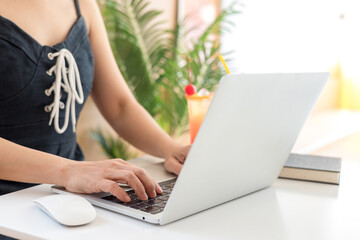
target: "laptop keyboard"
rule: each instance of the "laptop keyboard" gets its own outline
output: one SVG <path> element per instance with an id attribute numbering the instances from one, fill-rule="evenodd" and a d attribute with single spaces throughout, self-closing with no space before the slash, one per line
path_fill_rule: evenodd
<path id="1" fill-rule="evenodd" d="M 128 190 L 127 192 L 132 201 L 128 202 L 124 202 L 112 195 L 109 195 L 102 198 L 103 199 L 128 207 L 149 213 L 154 214 L 161 213 L 164 209 L 171 192 L 175 184 L 176 178 L 171 180 L 160 183 L 161 189 L 162 187 L 163 192 L 160 196 L 158 193 L 157 197 L 146 200 L 148 201 L 143 201 L 138 198 L 134 190 Z"/>

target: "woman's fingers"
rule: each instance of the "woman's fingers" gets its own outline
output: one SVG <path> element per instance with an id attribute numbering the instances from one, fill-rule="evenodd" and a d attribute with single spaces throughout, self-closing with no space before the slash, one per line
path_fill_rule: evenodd
<path id="1" fill-rule="evenodd" d="M 165 160 L 164 166 L 167 171 L 174 173 L 177 175 L 179 175 L 183 165 L 190 150 L 191 146 L 192 145 L 188 145 L 186 146 L 181 146 L 167 157 Z"/>
<path id="2" fill-rule="evenodd" d="M 150 198 L 155 198 L 157 195 L 157 193 L 160 194 L 162 193 L 162 190 L 155 180 L 151 178 L 149 174 L 143 169 L 135 166 L 129 166 L 129 169 L 135 173 L 144 186 L 147 193 Z"/>
<path id="3" fill-rule="evenodd" d="M 133 188 L 139 198 L 139 199 L 144 201 L 148 199 L 148 196 L 142 183 L 132 170 L 111 170 L 106 175 L 104 179 L 103 179 L 106 183 L 105 187 L 107 191 L 111 193 L 118 198 L 123 201 L 127 198 L 123 196 L 123 190 L 127 196 L 128 196 L 124 190 L 119 186 L 117 182 L 120 182 L 128 184 L 129 186 Z M 117 195 L 113 194 L 113 192 L 117 194 Z M 117 196 L 122 196 L 122 198 L 121 198 Z M 122 191 L 119 191 L 120 188 Z M 100 190 L 104 191 L 103 189 Z M 108 182 L 110 181 L 111 183 Z"/>
<path id="4" fill-rule="evenodd" d="M 173 158 L 169 158 L 171 159 L 167 159 L 164 163 L 164 166 L 166 170 L 173 173 L 177 175 L 179 175 L 180 172 L 182 167 L 182 164 L 177 161 L 177 160 Z"/>
<path id="5" fill-rule="evenodd" d="M 131 200 L 130 198 L 124 189 L 122 189 L 116 182 L 106 179 L 104 179 L 100 181 L 99 186 L 101 191 L 110 193 L 119 199 L 124 202 L 128 202 Z"/>
<path id="6" fill-rule="evenodd" d="M 161 194 L 163 193 L 163 191 L 159 184 L 155 181 L 155 183 L 156 187 L 155 185 L 156 193 Z"/>
<path id="7" fill-rule="evenodd" d="M 140 200 L 147 200 L 148 196 L 152 198 L 156 197 L 157 193 L 162 193 L 160 186 L 155 182 L 145 170 L 125 162 L 124 160 L 114 159 L 116 160 L 111 160 L 88 163 L 80 163 L 71 169 L 72 173 L 69 173 L 70 179 L 66 184 L 66 188 L 71 191 L 85 193 L 91 193 L 103 191 L 104 192 L 109 192 L 118 198 L 122 201 L 127 202 L 131 200 L 127 193 L 118 184 L 119 182 L 128 184 L 129 186 L 133 188 Z"/>
<path id="8" fill-rule="evenodd" d="M 134 172 L 130 170 L 126 170 L 122 171 L 124 172 L 122 181 L 125 181 L 128 185 L 134 189 L 139 199 L 144 201 L 148 199 L 148 195 L 147 194 L 144 186 L 143 183 L 142 183 Z"/>
<path id="9" fill-rule="evenodd" d="M 191 147 L 191 145 L 186 145 L 188 146 L 184 146 L 181 150 L 179 154 L 175 156 L 176 160 L 177 160 L 182 164 L 184 163 L 189 152 Z"/>
<path id="10" fill-rule="evenodd" d="M 138 178 L 145 189 L 146 193 L 147 193 L 146 197 L 148 196 L 151 198 L 155 198 L 157 195 L 162 193 L 162 189 L 161 188 L 156 182 L 144 169 L 138 167 L 119 159 L 117 159 L 112 162 L 112 170 L 106 177 L 110 178 L 114 180 L 121 180 L 121 182 L 125 182 L 128 183 L 128 179 L 126 178 L 133 178 L 133 176 L 129 176 L 133 174 Z M 123 177 L 120 173 L 119 175 L 119 170 L 122 171 L 131 171 L 124 176 Z M 133 184 L 136 184 L 135 187 L 138 185 L 138 181 L 134 180 Z M 140 188 L 138 191 L 142 192 Z"/>

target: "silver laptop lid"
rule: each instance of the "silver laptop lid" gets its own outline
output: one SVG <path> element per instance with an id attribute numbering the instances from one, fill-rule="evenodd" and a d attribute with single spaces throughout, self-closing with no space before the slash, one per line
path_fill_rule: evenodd
<path id="1" fill-rule="evenodd" d="M 199 131 L 160 220 L 160 224 L 165 224 L 269 186 L 277 177 L 290 152 L 304 123 L 329 76 L 329 73 L 294 73 L 292 74 L 258 74 L 226 75 L 220 82 L 208 112 Z"/>

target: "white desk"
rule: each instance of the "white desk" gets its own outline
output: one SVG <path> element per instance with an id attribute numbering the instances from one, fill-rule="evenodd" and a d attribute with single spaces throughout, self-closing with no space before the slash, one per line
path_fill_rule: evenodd
<path id="1" fill-rule="evenodd" d="M 97 208 L 97 218 L 89 225 L 77 227 L 64 227 L 51 219 L 34 205 L 32 199 L 51 194 L 49 185 L 41 185 L 0 197 L 0 233 L 9 235 L 16 238 L 35 239 L 143 239 L 268 239 L 285 240 L 302 239 L 330 240 L 335 239 L 360 239 L 360 146 L 360 133 L 349 137 L 340 143 L 335 143 L 328 149 L 318 151 L 318 153 L 325 154 L 329 152 L 333 155 L 343 156 L 343 162 L 340 186 L 280 179 L 275 182 L 271 187 L 208 210 L 164 226 L 159 226 L 146 223 L 102 209 Z M 346 150 L 346 154 L 340 154 Z"/>

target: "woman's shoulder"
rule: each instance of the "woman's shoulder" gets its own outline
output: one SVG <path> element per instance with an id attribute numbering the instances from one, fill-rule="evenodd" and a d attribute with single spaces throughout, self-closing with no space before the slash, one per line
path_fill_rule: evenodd
<path id="1" fill-rule="evenodd" d="M 94 19 L 95 14 L 93 14 L 97 11 L 99 11 L 99 8 L 96 0 L 78 0 L 81 14 L 84 18 L 88 29 L 91 31 L 91 26 L 94 21 L 96 21 L 95 17 Z"/>

